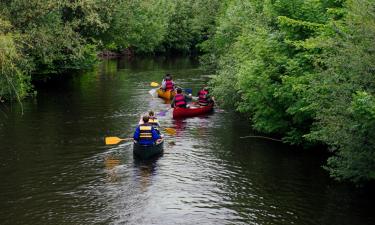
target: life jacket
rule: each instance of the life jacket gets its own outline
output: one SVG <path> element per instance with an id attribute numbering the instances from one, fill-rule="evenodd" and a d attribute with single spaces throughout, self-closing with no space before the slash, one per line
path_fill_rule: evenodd
<path id="1" fill-rule="evenodd" d="M 205 90 L 201 90 L 200 92 L 199 90 L 198 97 L 198 103 L 201 105 L 208 105 L 209 101 L 208 102 L 208 98 L 207 96 L 209 92 Z"/>
<path id="2" fill-rule="evenodd" d="M 152 137 L 152 125 L 148 124 L 143 124 L 139 126 L 140 130 L 140 135 L 139 137 L 140 141 L 143 140 L 150 140 L 154 139 Z"/>
<path id="3" fill-rule="evenodd" d="M 174 98 L 175 98 L 175 102 L 174 102 L 176 107 L 181 107 L 185 108 L 186 106 L 185 96 L 182 94 L 176 94 Z"/>
<path id="4" fill-rule="evenodd" d="M 172 80 L 166 80 L 166 91 L 170 90 L 174 90 L 174 85 Z"/>
<path id="5" fill-rule="evenodd" d="M 152 125 L 155 129 L 158 129 L 158 119 L 156 117 L 152 116 L 150 116 L 149 119 L 148 123 Z"/>

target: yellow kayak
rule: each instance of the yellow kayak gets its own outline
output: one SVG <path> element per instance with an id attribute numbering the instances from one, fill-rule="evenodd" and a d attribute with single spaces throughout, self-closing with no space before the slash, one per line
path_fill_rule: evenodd
<path id="1" fill-rule="evenodd" d="M 163 91 L 162 89 L 158 89 L 157 92 L 159 97 L 167 100 L 173 99 L 174 95 L 175 97 L 176 92 L 174 91 Z"/>

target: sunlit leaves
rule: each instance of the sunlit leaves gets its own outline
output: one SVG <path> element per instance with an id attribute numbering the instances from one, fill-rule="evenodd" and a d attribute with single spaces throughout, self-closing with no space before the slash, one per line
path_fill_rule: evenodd
<path id="1" fill-rule="evenodd" d="M 19 101 L 25 96 L 27 95 L 30 88 L 29 77 L 26 70 L 23 69 L 27 63 L 21 56 L 14 41 L 14 36 L 7 31 L 11 28 L 10 22 L 0 18 L 0 101 L 7 99 L 15 98 Z"/>

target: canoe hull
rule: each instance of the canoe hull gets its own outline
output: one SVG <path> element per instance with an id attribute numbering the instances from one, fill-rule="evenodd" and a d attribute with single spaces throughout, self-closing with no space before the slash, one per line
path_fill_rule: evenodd
<path id="1" fill-rule="evenodd" d="M 202 115 L 207 114 L 213 111 L 214 103 L 210 104 L 210 105 L 198 108 L 174 108 L 173 113 L 173 118 L 176 119 L 192 117 L 198 116 Z"/>
<path id="2" fill-rule="evenodd" d="M 162 89 L 158 89 L 157 91 L 158 97 L 168 100 L 174 99 L 173 98 L 175 95 L 175 91 L 163 91 Z"/>
<path id="3" fill-rule="evenodd" d="M 160 155 L 164 152 L 163 151 L 164 139 L 161 143 L 150 146 L 141 145 L 137 143 L 134 143 L 133 146 L 133 152 L 135 157 L 142 159 L 149 159 L 155 156 Z"/>

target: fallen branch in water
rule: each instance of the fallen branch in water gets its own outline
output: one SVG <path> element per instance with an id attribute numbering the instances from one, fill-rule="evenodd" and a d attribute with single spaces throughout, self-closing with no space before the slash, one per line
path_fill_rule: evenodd
<path id="1" fill-rule="evenodd" d="M 244 136 L 239 138 L 260 138 L 267 139 L 275 141 L 282 142 L 282 140 L 278 139 L 276 139 L 264 136 L 255 136 L 252 135 L 248 136 Z"/>

